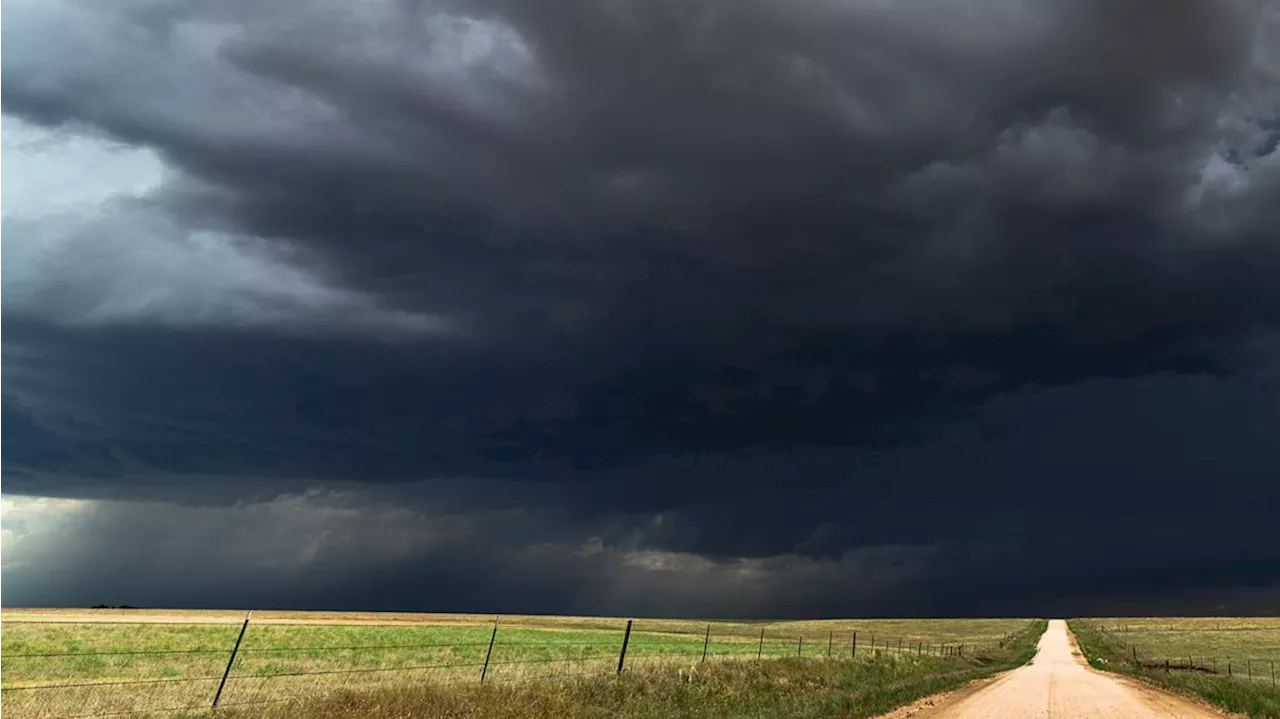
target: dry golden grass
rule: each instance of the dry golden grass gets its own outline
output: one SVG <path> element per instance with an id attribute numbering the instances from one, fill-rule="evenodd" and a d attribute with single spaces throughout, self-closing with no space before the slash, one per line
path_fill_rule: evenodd
<path id="1" fill-rule="evenodd" d="M 1198 696 L 1222 708 L 1240 715 L 1270 719 L 1280 719 L 1280 688 L 1272 669 L 1280 660 L 1276 639 L 1280 639 L 1280 620 L 1272 618 L 1123 618 L 1078 620 L 1069 621 L 1082 651 L 1094 667 L 1135 676 L 1168 689 Z"/>
<path id="2" fill-rule="evenodd" d="M 1190 662 L 1195 665 L 1217 666 L 1223 672 L 1228 661 L 1232 662 L 1233 672 L 1241 666 L 1248 677 L 1250 661 L 1260 666 L 1255 676 L 1270 679 L 1270 667 L 1273 662 L 1280 663 L 1280 618 L 1198 617 L 1194 618 L 1100 618 L 1087 620 L 1088 624 L 1110 636 L 1113 643 L 1122 644 L 1130 651 L 1135 648 L 1142 661 L 1161 662 L 1168 658 L 1173 664 Z"/>

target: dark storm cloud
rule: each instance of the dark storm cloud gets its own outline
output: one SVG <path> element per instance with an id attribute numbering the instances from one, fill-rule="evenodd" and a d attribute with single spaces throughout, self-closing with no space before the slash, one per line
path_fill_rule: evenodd
<path id="1" fill-rule="evenodd" d="M 838 575 L 847 552 L 886 545 L 968 551 L 967 572 L 996 556 L 1018 565 L 1039 551 L 1078 580 L 1082 594 L 1149 589 L 1184 569 L 1188 587 L 1280 576 L 1280 556 L 1237 520 L 1276 512 L 1274 337 L 1280 332 L 1280 186 L 1277 6 L 1262 2 L 988 2 L 978 9 L 942 2 L 476 2 L 360 4 L 219 3 L 39 4 L 9 13 L 3 111 L 31 125 L 85 133 L 156 152 L 172 174 L 144 199 L 109 204 L 85 227 L 5 217 L 8 236 L 77 238 L 57 260 L 5 265 L 4 469 L 11 493 L 219 504 L 341 480 L 419 488 L 463 513 L 537 505 L 591 525 L 554 541 L 574 547 L 594 532 L 608 543 L 724 560 L 791 556 Z M 1108 548 L 1089 534 L 1122 529 L 1066 492 L 1138 518 L 1157 546 L 1098 566 Z M 980 608 L 1001 577 L 984 573 L 971 595 L 948 594 L 945 562 L 917 564 L 939 606 Z M 1214 538 L 1195 554 L 1165 524 L 1208 500 Z M 168 236 L 218 237 L 217 250 L 156 255 Z M 1038 537 L 1028 518 L 1048 504 L 1062 520 L 1062 540 Z M 807 594 L 854 598 L 854 590 L 825 585 Z"/>

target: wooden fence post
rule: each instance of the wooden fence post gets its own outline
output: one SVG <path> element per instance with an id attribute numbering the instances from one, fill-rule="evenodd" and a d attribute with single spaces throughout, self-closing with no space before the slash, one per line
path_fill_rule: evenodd
<path id="1" fill-rule="evenodd" d="M 797 654 L 798 658 L 802 656 L 803 644 L 803 634 L 799 638 Z"/>
<path id="2" fill-rule="evenodd" d="M 852 642 L 851 657 L 856 659 L 857 639 L 857 631 L 855 630 L 852 634 Z"/>
<path id="3" fill-rule="evenodd" d="M 480 682 L 483 683 L 487 674 L 487 669 L 490 663 L 491 656 L 496 638 L 496 634 L 498 630 L 500 619 L 500 615 L 496 615 L 494 624 L 483 667 Z"/>
<path id="4" fill-rule="evenodd" d="M 761 630 L 758 648 L 757 661 L 760 661 L 762 657 L 762 653 L 764 637 L 765 630 L 762 626 Z"/>
<path id="5" fill-rule="evenodd" d="M 249 611 L 245 618 L 235 643 L 223 675 L 212 702 L 212 707 L 216 708 L 227 681 L 248 625 L 251 618 L 252 611 Z"/>
<path id="6" fill-rule="evenodd" d="M 617 670 L 618 675 L 622 673 L 627 649 L 629 643 L 629 639 L 632 629 L 633 620 L 628 620 L 621 648 Z"/>
<path id="7" fill-rule="evenodd" d="M 704 647 L 702 655 L 702 662 L 705 662 L 706 660 L 708 650 L 710 633 L 712 624 L 708 623 L 704 640 Z"/>
<path id="8" fill-rule="evenodd" d="M 829 659 L 832 654 L 834 632 L 830 630 L 829 634 L 828 653 L 827 655 Z"/>

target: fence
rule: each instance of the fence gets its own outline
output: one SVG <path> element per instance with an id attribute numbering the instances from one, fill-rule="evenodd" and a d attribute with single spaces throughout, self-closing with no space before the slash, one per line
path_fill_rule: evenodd
<path id="1" fill-rule="evenodd" d="M 1188 651 L 1176 654 L 1165 647 L 1153 647 L 1151 642 L 1133 641 L 1133 634 L 1141 636 L 1155 632 L 1202 634 L 1206 632 L 1263 632 L 1280 631 L 1280 627 L 1192 629 L 1169 624 L 1166 628 L 1160 625 L 1144 624 L 1134 632 L 1125 624 L 1110 625 L 1090 623 L 1098 630 L 1119 650 L 1129 664 L 1139 669 L 1202 674 L 1240 680 L 1269 682 L 1273 686 L 1277 686 L 1276 657 L 1222 654 L 1193 648 Z"/>
<path id="2" fill-rule="evenodd" d="M 647 665 L 734 660 L 752 662 L 791 656 L 811 660 L 877 660 L 887 657 L 962 657 L 1003 645 L 1010 635 L 984 644 L 930 642 L 919 636 L 878 636 L 873 632 L 821 630 L 779 623 L 763 624 L 714 622 L 702 624 L 656 620 L 618 620 L 612 627 L 595 620 L 590 627 L 535 628 L 504 625 L 499 617 L 489 626 L 401 626 L 256 623 L 248 616 L 239 623 L 5 622 L 10 633 L 17 624 L 26 638 L 4 642 L 2 698 L 6 718 L 45 719 L 209 711 L 282 702 L 350 689 L 369 689 L 409 683 L 520 682 L 620 673 Z"/>

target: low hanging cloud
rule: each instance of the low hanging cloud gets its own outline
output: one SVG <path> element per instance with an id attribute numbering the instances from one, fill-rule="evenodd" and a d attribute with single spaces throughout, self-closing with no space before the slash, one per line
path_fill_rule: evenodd
<path id="1" fill-rule="evenodd" d="M 457 325 L 446 319 L 384 307 L 373 296 L 328 282 L 315 261 L 306 262 L 298 250 L 227 231 L 189 228 L 156 210 L 151 197 L 164 186 L 163 166 L 152 152 L 64 132 L 43 131 L 6 118 L 4 128 L 10 180 L 6 187 L 3 229 L 8 236 L 3 282 L 6 317 L 84 328 L 148 325 L 175 327 L 271 328 L 293 333 L 353 333 L 371 337 L 420 336 L 458 331 Z M 95 167 L 97 180 L 83 181 L 84 166 Z"/>
<path id="2" fill-rule="evenodd" d="M 380 306 L 376 299 L 355 290 L 334 286 L 287 259 L 260 240 L 205 231 L 189 231 L 128 201 L 98 209 L 91 218 L 52 216 L 4 218 L 4 231 L 14 238 L 8 244 L 9 263 L 4 274 L 4 302 L 9 316 L 19 320 L 37 319 L 61 326 L 88 328 L 139 325 L 185 328 L 274 328 L 287 332 L 381 336 L 446 334 L 458 328 L 445 318 Z"/>
<path id="3" fill-rule="evenodd" d="M 1280 5 L 1261 0 L 908 3 L 737 0 L 586 2 L 187 3 L 24 2 L 5 9 L 4 477 L 8 493 L 138 504 L 140 514 L 262 503 L 340 485 L 361 487 L 393 506 L 432 497 L 465 517 L 536 508 L 550 513 L 500 553 L 509 558 L 545 545 L 566 578 L 604 562 L 621 577 L 724 575 L 739 561 L 755 562 L 776 588 L 803 569 L 827 577 L 793 599 L 763 587 L 735 612 L 791 610 L 820 596 L 861 608 L 893 605 L 902 585 L 865 595 L 840 578 L 862 573 L 847 557 L 908 546 L 910 576 L 938 598 L 920 611 L 995 606 L 940 590 L 952 553 L 1021 568 L 1006 582 L 975 583 L 1016 603 L 1076 598 L 1030 566 L 1044 556 L 1100 603 L 1126 592 L 1258 591 L 1280 577 L 1280 558 L 1252 531 L 1275 513 L 1277 368 L 1280 361 Z M 1197 549 L 1169 527 L 1197 507 L 1212 537 Z M 1131 531 L 1153 538 L 1153 547 L 1108 548 L 1093 534 Z M 1055 516 L 1060 535 L 1042 536 L 1027 517 Z M 704 599 L 672 590 L 671 611 Z M 600 588 L 601 606 L 634 606 Z M 358 512 L 355 526 L 389 520 Z M 581 530 L 561 537 L 555 517 Z M 1162 575 L 1194 577 L 1173 588 Z"/>
<path id="4" fill-rule="evenodd" d="M 820 562 L 795 556 L 716 562 L 693 554 L 609 547 L 596 535 L 572 543 L 541 541 L 526 545 L 521 536 L 538 519 L 522 511 L 471 516 L 449 515 L 352 493 L 314 490 L 230 507 L 198 507 L 89 500 L 5 499 L 5 574 L 18 581 L 11 603 L 38 601 L 72 605 L 91 593 L 149 606 L 188 605 L 326 608 L 363 604 L 372 610 L 404 606 L 405 589 L 378 600 L 390 576 L 405 575 L 420 591 L 418 609 L 589 612 L 601 606 L 663 614 L 694 610 L 709 615 L 753 616 L 787 602 L 791 611 L 802 610 L 801 600 L 839 589 L 845 596 L 857 577 L 857 594 L 869 599 L 908 585 L 936 552 L 929 548 L 889 547 L 848 554 L 837 562 Z M 513 592 L 520 598 L 511 608 L 497 607 L 494 597 Z"/>

